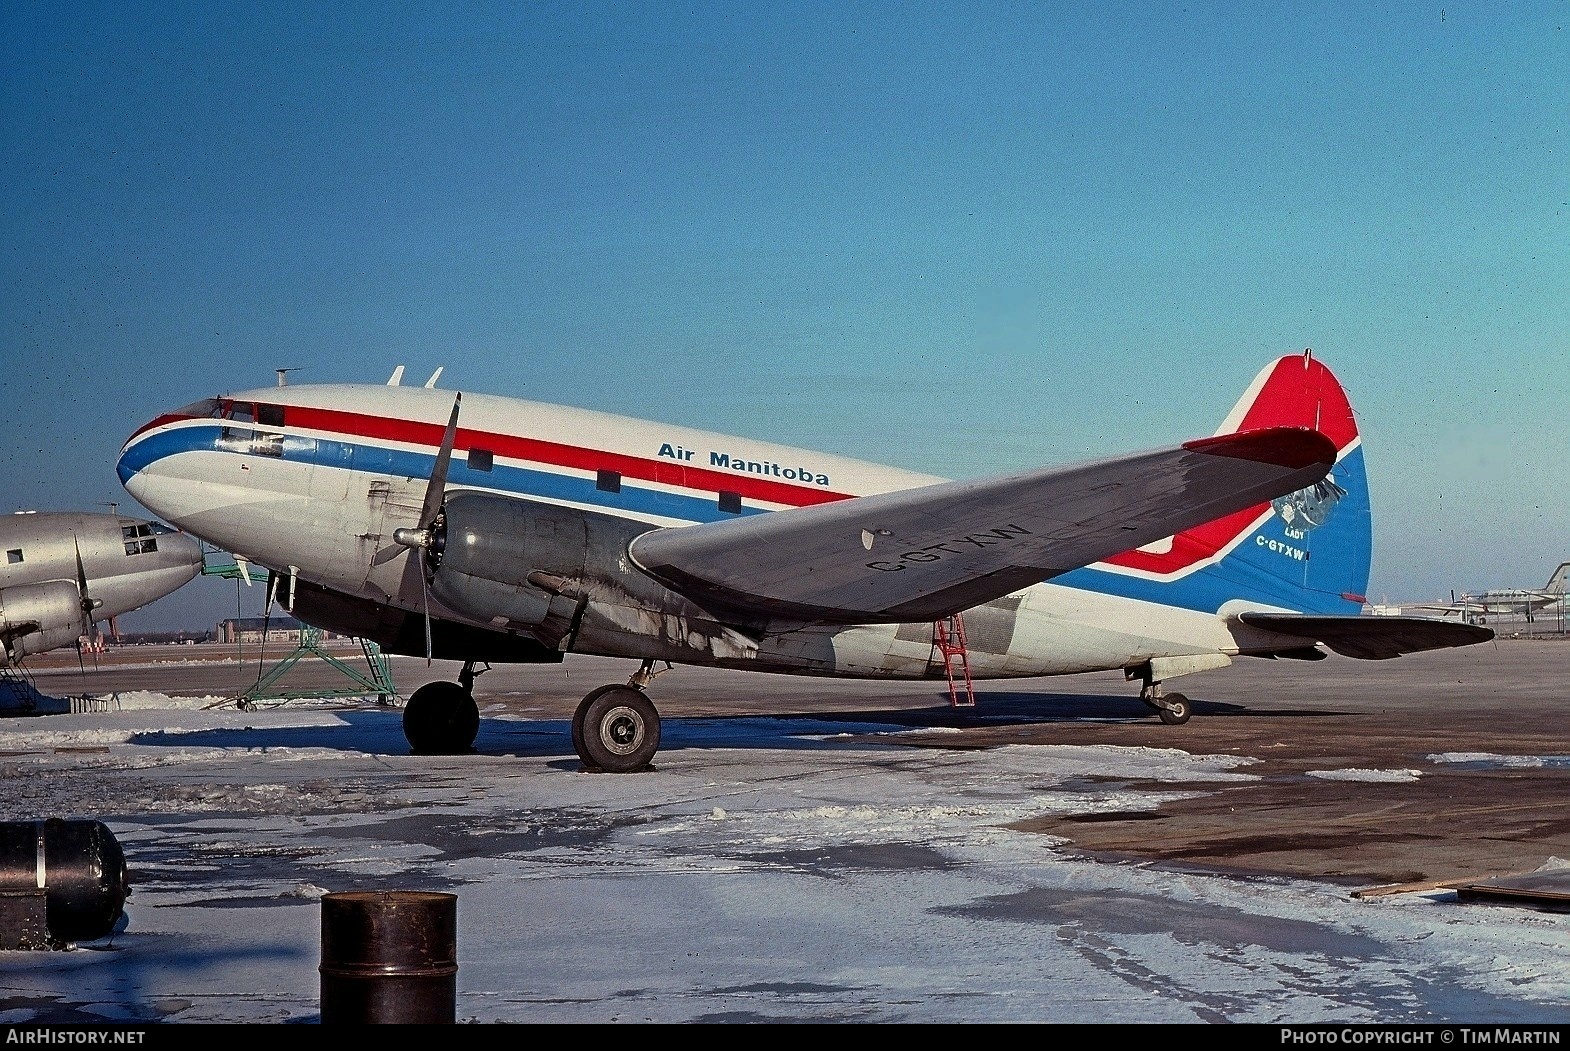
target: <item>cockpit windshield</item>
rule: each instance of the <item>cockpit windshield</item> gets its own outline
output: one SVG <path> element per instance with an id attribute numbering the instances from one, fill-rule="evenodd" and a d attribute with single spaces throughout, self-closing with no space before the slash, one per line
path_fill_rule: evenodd
<path id="1" fill-rule="evenodd" d="M 193 402 L 176 410 L 174 415 L 199 418 L 217 418 L 221 417 L 220 400 L 216 398 L 209 398 Z"/>
<path id="2" fill-rule="evenodd" d="M 224 397 L 201 399 L 176 410 L 176 415 L 198 418 L 208 418 L 228 420 L 240 424 L 258 424 L 265 427 L 282 427 L 284 422 L 284 407 L 276 404 L 245 401 Z"/>

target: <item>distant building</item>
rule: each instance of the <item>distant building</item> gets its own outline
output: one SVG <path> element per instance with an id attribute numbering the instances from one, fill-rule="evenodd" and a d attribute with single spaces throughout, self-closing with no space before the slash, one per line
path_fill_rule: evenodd
<path id="1" fill-rule="evenodd" d="M 293 617 L 282 616 L 265 618 L 231 618 L 218 622 L 215 633 L 216 640 L 221 643 L 297 643 L 304 624 Z M 321 639 L 326 640 L 340 637 L 332 633 L 321 631 Z"/>
<path id="2" fill-rule="evenodd" d="M 99 645 L 122 646 L 164 644 L 178 644 L 189 645 L 211 641 L 215 637 L 211 632 L 187 629 L 177 631 L 113 633 L 106 639 L 99 635 Z"/>

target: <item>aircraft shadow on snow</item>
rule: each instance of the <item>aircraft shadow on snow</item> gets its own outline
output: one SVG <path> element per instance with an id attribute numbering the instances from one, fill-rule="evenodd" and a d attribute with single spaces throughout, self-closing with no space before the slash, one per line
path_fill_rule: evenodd
<path id="1" fill-rule="evenodd" d="M 953 708 L 945 697 L 931 708 L 785 712 L 763 715 L 668 717 L 663 721 L 661 744 L 664 750 L 721 749 L 828 751 L 868 747 L 869 741 L 885 734 L 889 748 L 901 744 L 898 735 L 928 729 L 939 730 L 1089 722 L 1142 725 L 1151 719 L 1136 699 L 1090 694 L 1008 692 L 983 695 L 975 707 Z M 328 749 L 372 755 L 411 755 L 398 709 L 335 709 L 343 725 L 327 725 L 221 728 L 189 732 L 157 731 L 136 735 L 133 742 L 145 747 L 208 748 L 265 751 L 272 749 Z M 471 755 L 524 757 L 559 755 L 577 767 L 568 720 L 482 718 Z M 1290 719 L 1326 717 L 1337 713 L 1322 709 L 1255 710 L 1235 703 L 1194 701 L 1195 711 L 1209 716 Z M 1204 741 L 1179 730 L 1173 733 L 1173 747 Z"/>

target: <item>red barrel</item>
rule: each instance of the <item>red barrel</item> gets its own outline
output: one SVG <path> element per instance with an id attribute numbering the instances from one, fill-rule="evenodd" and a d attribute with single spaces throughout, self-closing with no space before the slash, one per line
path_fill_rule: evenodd
<path id="1" fill-rule="evenodd" d="M 456 895 L 444 893 L 409 891 L 328 892 L 321 900 L 321 1023 L 454 1023 L 456 1019 Z"/>

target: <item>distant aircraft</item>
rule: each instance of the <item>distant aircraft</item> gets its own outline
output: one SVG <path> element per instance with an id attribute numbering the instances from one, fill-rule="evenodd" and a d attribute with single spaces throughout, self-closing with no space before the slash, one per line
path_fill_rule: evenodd
<path id="1" fill-rule="evenodd" d="M 959 481 L 669 424 L 504 397 L 401 386 L 402 365 L 385 384 L 287 385 L 203 399 L 137 428 L 122 449 L 117 472 L 128 492 L 156 514 L 273 573 L 284 607 L 308 624 L 377 642 L 386 652 L 463 662 L 456 681 L 422 685 L 404 707 L 404 732 L 416 754 L 469 751 L 479 724 L 472 683 L 491 662 L 559 662 L 567 652 L 624 657 L 642 662 L 628 680 L 589 691 L 572 718 L 573 745 L 587 768 L 621 772 L 646 769 L 659 746 L 659 715 L 645 692 L 652 678 L 680 664 L 867 679 L 928 679 L 973 681 L 1121 669 L 1166 724 L 1187 722 L 1191 704 L 1162 685 L 1177 676 L 1224 667 L 1238 656 L 1315 660 L 1332 651 L 1366 660 L 1485 641 L 1491 630 L 1421 618 L 1361 616 L 1373 537 L 1361 444 L 1352 409 L 1332 372 L 1305 351 L 1264 367 L 1214 436 L 1084 463 Z"/>
<path id="2" fill-rule="evenodd" d="M 1541 612 L 1563 604 L 1566 593 L 1567 574 L 1570 570 L 1570 562 L 1563 562 L 1555 569 L 1541 589 L 1500 588 L 1474 592 L 1453 593 L 1450 603 L 1404 603 L 1398 606 L 1375 608 L 1376 614 L 1389 607 L 1400 612 L 1442 617 L 1458 617 L 1475 624 L 1487 623 L 1489 618 L 1501 616 L 1524 617 L 1530 623 Z"/>
<path id="3" fill-rule="evenodd" d="M 173 592 L 201 573 L 202 556 L 198 540 L 157 522 L 111 513 L 63 512 L 24 512 L 0 518 L 0 636 L 6 664 L 14 666 L 28 656 L 70 645 L 91 634 L 94 624 L 144 606 Z"/>
<path id="4" fill-rule="evenodd" d="M 1476 610 L 1483 615 L 1523 615 L 1531 621 L 1536 613 L 1564 600 L 1566 589 L 1566 574 L 1570 567 L 1570 562 L 1563 562 L 1555 569 L 1541 589 L 1525 589 L 1503 588 L 1463 594 L 1458 597 L 1457 603 Z"/>

